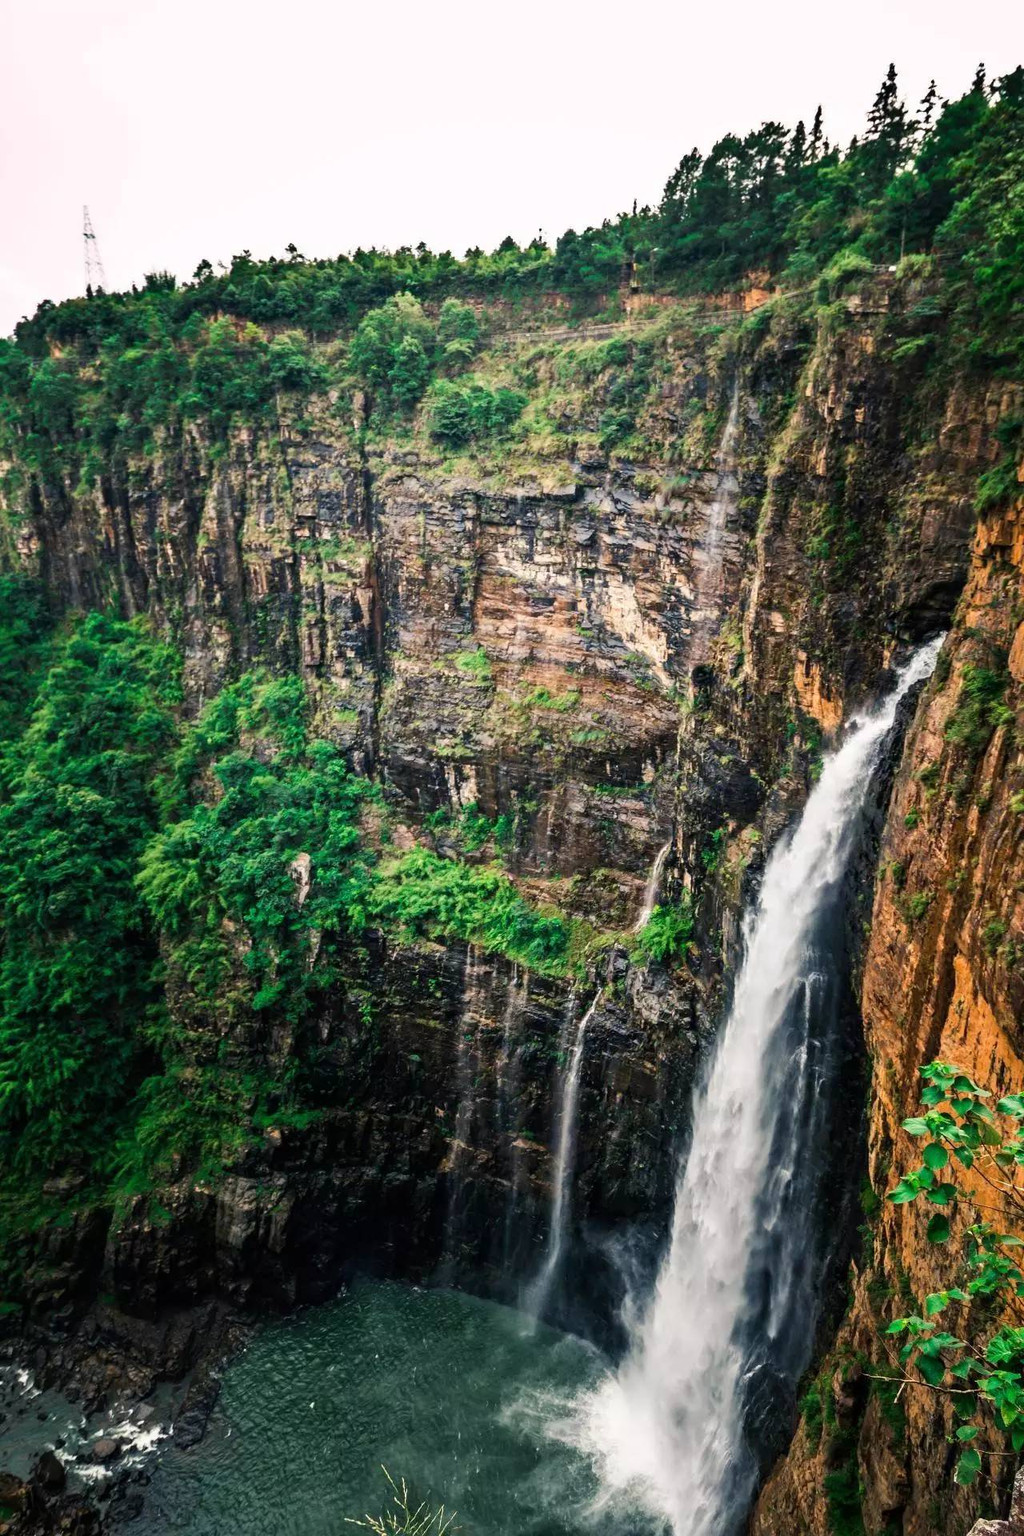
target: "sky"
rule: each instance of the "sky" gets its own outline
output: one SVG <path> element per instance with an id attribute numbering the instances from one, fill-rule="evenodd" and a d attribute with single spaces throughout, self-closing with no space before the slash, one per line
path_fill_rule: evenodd
<path id="1" fill-rule="evenodd" d="M 188 279 L 201 259 L 226 263 L 233 253 L 281 254 L 291 241 L 309 257 L 420 242 L 453 252 L 587 226 L 633 205 L 654 202 L 685 151 L 772 118 L 790 124 L 824 106 L 826 134 L 844 143 L 859 129 L 890 59 L 896 63 L 908 102 L 917 103 L 933 75 L 943 96 L 962 93 L 981 60 L 995 76 L 1024 62 L 1024 23 L 1018 0 L 777 0 L 681 1 L 525 0 L 499 5 L 462 0 L 0 0 L 0 43 L 5 63 L 0 113 L 0 336 L 45 298 L 58 300 L 84 291 L 82 208 L 90 209 L 109 288 L 124 288 L 158 269 Z"/>

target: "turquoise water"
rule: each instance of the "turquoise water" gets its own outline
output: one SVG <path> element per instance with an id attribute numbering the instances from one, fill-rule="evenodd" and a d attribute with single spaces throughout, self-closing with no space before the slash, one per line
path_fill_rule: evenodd
<path id="1" fill-rule="evenodd" d="M 155 1471 L 143 1516 L 147 1532 L 168 1536 L 340 1536 L 354 1528 L 344 1520 L 384 1509 L 388 1492 L 380 1466 L 409 1481 L 416 1494 L 458 1510 L 457 1526 L 468 1536 L 572 1536 L 596 1528 L 586 1509 L 596 1493 L 588 1466 L 573 1449 L 544 1433 L 560 1406 L 602 1374 L 603 1357 L 580 1340 L 542 1328 L 534 1332 L 513 1310 L 452 1291 L 421 1291 L 395 1284 L 362 1282 L 338 1301 L 266 1327 L 224 1374 L 221 1396 L 204 1440 L 189 1452 L 166 1448 Z"/>

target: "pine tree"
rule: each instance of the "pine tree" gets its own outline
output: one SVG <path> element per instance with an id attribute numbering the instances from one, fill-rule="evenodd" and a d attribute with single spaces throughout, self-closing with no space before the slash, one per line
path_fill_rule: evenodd
<path id="1" fill-rule="evenodd" d="M 785 170 L 787 174 L 802 167 L 808 161 L 808 143 L 805 125 L 802 119 L 797 124 L 790 138 L 785 155 Z"/>
<path id="2" fill-rule="evenodd" d="M 932 79 L 921 103 L 920 112 L 920 125 L 925 136 L 930 131 L 933 119 L 939 100 L 935 80 Z"/>
<path id="3" fill-rule="evenodd" d="M 823 114 L 821 105 L 819 103 L 814 117 L 810 140 L 809 160 L 814 163 L 821 157 L 823 141 Z M 827 152 L 827 144 L 824 152 Z"/>
<path id="4" fill-rule="evenodd" d="M 868 128 L 862 158 L 870 193 L 879 194 L 902 164 L 912 143 L 915 126 L 899 96 L 896 70 L 894 64 L 890 63 L 886 76 L 879 89 L 868 117 Z"/>

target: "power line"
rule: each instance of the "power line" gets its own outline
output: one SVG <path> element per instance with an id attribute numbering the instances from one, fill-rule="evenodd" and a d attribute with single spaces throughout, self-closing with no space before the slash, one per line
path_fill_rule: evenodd
<path id="1" fill-rule="evenodd" d="M 86 287 L 88 291 L 94 292 L 100 289 L 106 290 L 105 273 L 99 251 L 97 239 L 91 220 L 88 207 L 83 206 L 83 235 Z"/>

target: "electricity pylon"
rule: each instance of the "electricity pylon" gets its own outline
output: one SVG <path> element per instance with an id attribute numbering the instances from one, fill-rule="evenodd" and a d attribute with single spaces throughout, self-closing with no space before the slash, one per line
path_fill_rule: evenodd
<path id="1" fill-rule="evenodd" d="M 87 291 L 95 291 L 106 288 L 106 279 L 96 237 L 91 220 L 88 207 L 83 206 L 83 236 L 86 284 Z"/>

